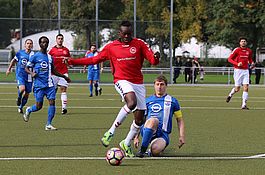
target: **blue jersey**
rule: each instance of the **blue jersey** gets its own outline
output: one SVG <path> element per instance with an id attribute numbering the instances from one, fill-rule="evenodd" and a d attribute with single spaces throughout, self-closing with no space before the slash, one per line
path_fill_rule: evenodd
<path id="1" fill-rule="evenodd" d="M 27 67 L 32 67 L 37 75 L 34 78 L 34 88 L 43 88 L 50 87 L 54 86 L 53 82 L 51 78 L 51 69 L 52 59 L 50 55 L 46 53 L 47 54 L 43 54 L 42 52 L 38 52 L 30 58 L 28 64 L 27 62 Z"/>
<path id="2" fill-rule="evenodd" d="M 88 69 L 87 70 L 88 72 L 93 71 L 99 71 L 100 67 L 99 64 L 95 64 L 93 65 L 88 65 Z M 91 52 L 87 52 L 86 57 L 89 58 L 90 58 L 97 55 L 99 53 L 95 52 L 96 53 Z"/>
<path id="3" fill-rule="evenodd" d="M 25 69 L 26 66 L 28 61 L 30 60 L 28 59 L 34 55 L 34 52 L 32 51 L 29 53 L 28 54 L 25 50 L 21 50 L 17 52 L 14 58 L 17 62 L 16 69 L 16 78 L 17 80 L 20 79 L 24 80 L 26 82 L 32 82 L 32 78 L 31 75 L 26 72 Z"/>
<path id="4" fill-rule="evenodd" d="M 145 119 L 154 118 L 152 117 L 158 118 L 159 122 L 159 126 L 158 127 L 162 129 L 165 132 L 169 134 L 171 133 L 172 127 L 172 119 L 174 115 L 174 111 L 175 112 L 180 110 L 180 106 L 177 100 L 173 97 L 169 95 L 166 95 L 162 97 L 158 97 L 154 95 L 152 95 L 146 99 L 146 108 L 147 106 L 146 114 L 147 118 Z"/>

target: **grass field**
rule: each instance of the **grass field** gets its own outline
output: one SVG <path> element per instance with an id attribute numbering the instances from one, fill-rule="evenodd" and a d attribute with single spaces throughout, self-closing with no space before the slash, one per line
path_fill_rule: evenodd
<path id="1" fill-rule="evenodd" d="M 60 103 L 57 99 L 57 112 L 53 123 L 59 131 L 50 132 L 44 130 L 47 114 L 47 101 L 42 110 L 32 114 L 29 122 L 25 123 L 17 112 L 17 108 L 15 104 L 16 94 L 15 84 L 7 85 L 1 83 L 0 88 L 0 122 L 0 133 L 1 137 L 0 148 L 0 159 L 1 175 L 17 174 L 40 175 L 54 174 L 58 175 L 73 174 L 103 174 L 107 175 L 112 174 L 158 174 L 213 175 L 219 174 L 224 175 L 260 175 L 265 173 L 265 125 L 265 89 L 261 87 L 250 87 L 248 106 L 250 111 L 241 110 L 241 93 L 235 95 L 229 104 L 225 103 L 225 98 L 232 86 L 168 86 L 168 93 L 179 99 L 185 120 L 186 130 L 186 143 L 181 149 L 177 149 L 177 129 L 176 122 L 173 122 L 173 130 L 171 136 L 171 143 L 164 153 L 165 157 L 157 159 L 148 159 L 126 158 L 121 166 L 113 167 L 107 164 L 103 158 L 107 149 L 100 144 L 100 139 L 104 133 L 110 126 L 122 104 L 112 85 L 105 85 L 101 96 L 89 98 L 87 85 L 70 85 L 69 90 L 69 114 L 63 117 L 60 113 Z M 119 142 L 126 136 L 133 116 L 129 115 L 125 122 L 116 132 L 110 147 L 117 147 Z M 147 95 L 153 94 L 152 86 L 147 86 Z M 27 105 L 32 105 L 34 100 L 32 95 Z"/>

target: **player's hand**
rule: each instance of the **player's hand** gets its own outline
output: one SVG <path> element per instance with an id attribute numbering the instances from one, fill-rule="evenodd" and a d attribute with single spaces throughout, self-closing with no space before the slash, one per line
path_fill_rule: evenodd
<path id="1" fill-rule="evenodd" d="M 10 70 L 7 70 L 6 72 L 6 76 L 8 76 L 10 74 Z"/>
<path id="2" fill-rule="evenodd" d="M 104 69 L 103 70 L 103 66 L 100 70 L 100 73 L 102 73 Z"/>
<path id="3" fill-rule="evenodd" d="M 32 74 L 31 72 L 31 75 L 34 79 L 37 75 L 37 73 L 33 72 Z"/>
<path id="4" fill-rule="evenodd" d="M 139 147 L 139 141 L 138 137 L 135 137 L 134 140 L 134 147 L 137 148 Z"/>
<path id="5" fill-rule="evenodd" d="M 65 76 L 64 75 L 64 79 L 69 83 L 71 82 L 71 79 L 69 77 Z"/>
<path id="6" fill-rule="evenodd" d="M 239 67 L 241 67 L 242 66 L 242 62 L 240 62 L 236 65 Z"/>
<path id="7" fill-rule="evenodd" d="M 156 59 L 160 59 L 160 52 L 156 52 L 155 51 L 154 56 Z"/>
<path id="8" fill-rule="evenodd" d="M 185 143 L 185 137 L 184 136 L 180 136 L 179 139 L 179 145 L 178 143 L 179 150 Z"/>
<path id="9" fill-rule="evenodd" d="M 252 63 L 250 67 L 250 69 L 254 69 L 255 67 L 255 63 Z"/>
<path id="10" fill-rule="evenodd" d="M 68 62 L 70 58 L 68 57 L 64 57 L 62 61 L 62 62 L 68 66 L 69 66 L 69 63 Z"/>

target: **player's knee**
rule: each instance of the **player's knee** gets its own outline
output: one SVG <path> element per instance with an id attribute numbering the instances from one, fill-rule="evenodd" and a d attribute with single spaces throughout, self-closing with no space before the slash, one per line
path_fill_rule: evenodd
<path id="1" fill-rule="evenodd" d="M 137 105 L 136 101 L 129 101 L 128 103 L 127 101 L 127 106 L 131 111 L 135 110 L 135 109 Z"/>
<path id="2" fill-rule="evenodd" d="M 43 104 L 42 106 L 42 104 L 38 104 L 36 105 L 37 109 L 38 110 L 42 109 Z"/>
<path id="3" fill-rule="evenodd" d="M 154 156 L 155 157 L 160 156 L 162 151 L 161 150 L 158 146 L 159 145 L 154 144 L 153 146 L 152 144 L 151 150 L 152 156 Z"/>
<path id="4" fill-rule="evenodd" d="M 145 118 L 139 119 L 140 118 L 136 119 L 135 120 L 135 124 L 139 126 L 142 126 L 145 122 Z"/>

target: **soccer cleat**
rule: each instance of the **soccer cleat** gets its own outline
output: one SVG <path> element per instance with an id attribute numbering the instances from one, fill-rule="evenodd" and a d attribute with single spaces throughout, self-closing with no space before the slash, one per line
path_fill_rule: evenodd
<path id="1" fill-rule="evenodd" d="M 62 113 L 61 111 L 62 115 L 63 115 L 67 113 L 67 109 L 63 108 L 65 109 L 62 109 Z"/>
<path id="2" fill-rule="evenodd" d="M 23 113 L 23 109 L 22 108 L 18 108 L 18 113 L 24 114 Z"/>
<path id="3" fill-rule="evenodd" d="M 98 91 L 100 96 L 102 93 L 102 88 L 98 88 L 100 89 Z"/>
<path id="4" fill-rule="evenodd" d="M 141 152 L 141 150 L 139 150 L 139 152 L 136 153 L 136 157 L 138 157 L 143 158 L 145 155 L 145 153 Z"/>
<path id="5" fill-rule="evenodd" d="M 242 106 L 241 109 L 244 110 L 249 110 L 249 108 L 245 105 L 246 106 Z"/>
<path id="6" fill-rule="evenodd" d="M 26 110 L 25 114 L 23 115 L 23 119 L 26 123 L 27 122 L 29 121 L 30 113 L 29 111 L 30 107 L 27 107 Z"/>
<path id="7" fill-rule="evenodd" d="M 131 146 L 127 146 L 125 143 L 125 140 L 122 140 L 119 144 L 122 150 L 124 151 L 125 155 L 125 156 L 130 157 L 134 157 L 134 156 Z"/>
<path id="8" fill-rule="evenodd" d="M 226 100 L 227 104 L 231 99 L 232 97 L 231 96 L 227 96 Z"/>
<path id="9" fill-rule="evenodd" d="M 89 97 L 93 97 L 93 93 L 92 95 L 91 93 Z"/>
<path id="10" fill-rule="evenodd" d="M 115 134 L 110 133 L 112 132 L 107 131 L 101 139 L 102 144 L 106 147 L 108 147 L 110 143 L 110 142 L 112 139 L 114 135 Z"/>
<path id="11" fill-rule="evenodd" d="M 46 131 L 53 131 L 58 129 L 54 127 L 50 124 L 48 125 L 46 125 L 45 128 Z"/>
<path id="12" fill-rule="evenodd" d="M 21 104 L 21 98 L 18 97 L 16 101 L 17 106 L 20 106 Z"/>

